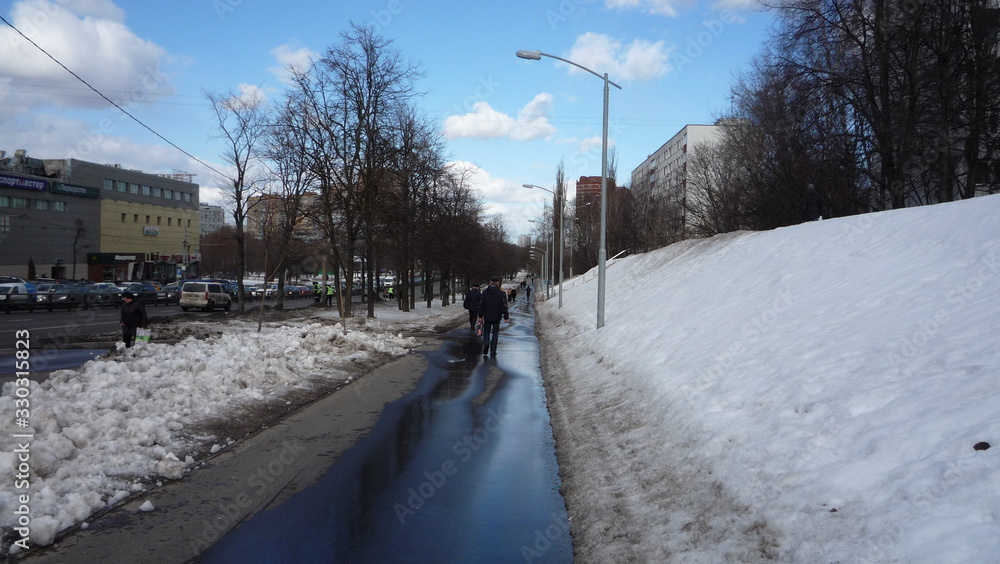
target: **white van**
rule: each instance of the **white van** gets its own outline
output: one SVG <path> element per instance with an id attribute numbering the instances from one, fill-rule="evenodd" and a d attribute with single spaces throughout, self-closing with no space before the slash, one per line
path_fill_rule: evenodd
<path id="1" fill-rule="evenodd" d="M 26 308 L 33 312 L 36 303 L 37 295 L 37 289 L 34 284 L 23 282 L 9 282 L 7 283 L 0 283 L 0 308 L 9 314 L 12 309 L 22 308 Z"/>
<path id="2" fill-rule="evenodd" d="M 179 301 L 182 310 L 186 311 L 193 307 L 200 308 L 206 311 L 211 311 L 215 308 L 221 308 L 228 312 L 231 308 L 232 302 L 229 294 L 221 283 L 202 281 L 185 281 L 181 287 Z"/>

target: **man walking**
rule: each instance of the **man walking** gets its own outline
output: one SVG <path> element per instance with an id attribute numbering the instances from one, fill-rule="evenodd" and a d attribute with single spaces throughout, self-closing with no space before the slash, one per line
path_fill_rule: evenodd
<path id="1" fill-rule="evenodd" d="M 127 292 L 122 293 L 122 303 L 120 315 L 120 320 L 123 333 L 123 339 L 126 347 L 132 347 L 136 339 L 137 328 L 145 328 L 148 322 L 147 313 L 144 304 L 141 299 L 136 299 L 133 293 Z"/>
<path id="2" fill-rule="evenodd" d="M 492 276 L 489 285 L 482 293 L 479 309 L 479 315 L 483 320 L 483 355 L 491 354 L 496 357 L 497 349 L 499 328 L 501 319 L 510 321 L 505 293 L 500 288 L 500 276 Z"/>
<path id="3" fill-rule="evenodd" d="M 467 293 L 463 303 L 463 307 L 468 310 L 469 314 L 470 329 L 475 332 L 477 322 L 479 315 L 479 310 L 481 299 L 480 284 L 473 284 Z"/>

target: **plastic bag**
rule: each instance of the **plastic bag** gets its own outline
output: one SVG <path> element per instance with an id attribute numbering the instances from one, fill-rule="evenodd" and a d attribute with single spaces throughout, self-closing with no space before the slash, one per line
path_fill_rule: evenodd
<path id="1" fill-rule="evenodd" d="M 477 336 L 482 336 L 483 334 L 483 319 L 479 318 L 476 325 L 476 332 Z"/>
<path id="2" fill-rule="evenodd" d="M 145 343 L 149 343 L 151 339 L 151 330 L 148 328 L 138 328 L 136 332 L 136 344 Z"/>

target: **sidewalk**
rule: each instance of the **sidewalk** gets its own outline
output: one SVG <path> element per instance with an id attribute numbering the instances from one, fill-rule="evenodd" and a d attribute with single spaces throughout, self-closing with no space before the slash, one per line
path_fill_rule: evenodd
<path id="1" fill-rule="evenodd" d="M 50 563 L 117 562 L 166 564 L 188 562 L 241 522 L 256 513 L 279 504 L 296 492 L 314 483 L 341 454 L 372 429 L 384 405 L 401 397 L 413 389 L 424 368 L 425 361 L 422 355 L 410 354 L 373 371 L 356 382 L 317 401 L 272 427 L 266 429 L 207 460 L 189 475 L 151 491 L 103 514 L 59 540 L 54 547 L 35 551 L 17 561 L 34 564 Z"/>

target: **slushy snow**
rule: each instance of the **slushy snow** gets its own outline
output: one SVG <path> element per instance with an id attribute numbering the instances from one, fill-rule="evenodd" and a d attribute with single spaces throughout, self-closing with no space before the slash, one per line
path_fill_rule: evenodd
<path id="1" fill-rule="evenodd" d="M 555 296 L 538 308 L 545 352 L 561 357 L 563 370 L 546 376 L 577 410 L 553 417 L 553 423 L 592 429 L 576 447 L 588 449 L 571 473 L 579 507 L 569 506 L 578 546 L 590 561 L 621 561 L 621 555 L 637 554 L 647 561 L 719 563 L 726 561 L 1000 563 L 1000 194 L 966 201 L 823 221 L 763 232 L 732 233 L 705 240 L 691 240 L 615 262 L 607 268 L 605 326 L 596 331 L 597 282 L 594 271 L 566 282 L 561 310 Z M 620 510 L 630 515 L 621 526 L 607 526 Z M 979 441 L 993 447 L 976 451 Z"/>

